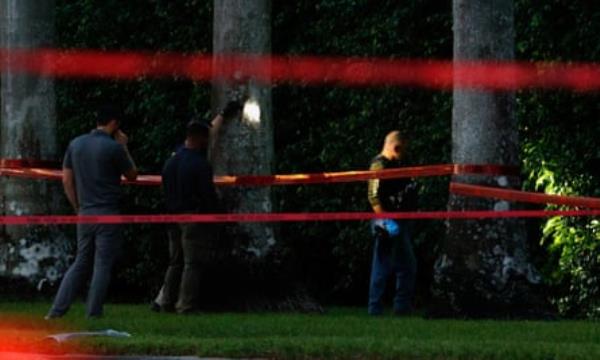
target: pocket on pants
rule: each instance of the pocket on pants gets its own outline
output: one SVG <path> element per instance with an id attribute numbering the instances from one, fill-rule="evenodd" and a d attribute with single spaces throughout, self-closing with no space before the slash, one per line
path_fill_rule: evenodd
<path id="1" fill-rule="evenodd" d="M 385 231 L 381 231 L 383 232 L 378 232 L 376 235 L 376 245 L 379 255 L 388 255 L 391 253 L 393 246 L 393 238 L 388 235 Z"/>

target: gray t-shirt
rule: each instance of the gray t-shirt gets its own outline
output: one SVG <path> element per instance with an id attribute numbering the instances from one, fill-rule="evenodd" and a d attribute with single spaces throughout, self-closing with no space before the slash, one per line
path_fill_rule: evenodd
<path id="1" fill-rule="evenodd" d="M 110 135 L 103 131 L 97 129 L 88 134 L 82 135 L 72 140 L 67 149 L 63 162 L 63 168 L 72 169 L 74 174 L 77 195 L 81 214 L 96 214 L 119 213 L 119 207 L 121 175 L 130 170 L 133 166 L 123 146 L 115 141 Z"/>

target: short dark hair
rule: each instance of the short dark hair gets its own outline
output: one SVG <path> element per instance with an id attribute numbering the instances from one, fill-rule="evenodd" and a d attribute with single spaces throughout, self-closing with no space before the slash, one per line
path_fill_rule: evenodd
<path id="1" fill-rule="evenodd" d="M 186 127 L 186 136 L 190 137 L 194 137 L 199 136 L 208 137 L 210 128 L 212 127 L 211 124 L 206 122 L 195 119 L 191 119 L 188 123 Z"/>
<path id="2" fill-rule="evenodd" d="M 113 105 L 107 105 L 103 105 L 98 108 L 96 115 L 96 119 L 97 125 L 104 126 L 108 124 L 112 120 L 116 120 L 121 123 L 122 119 L 122 114 L 119 108 Z"/>

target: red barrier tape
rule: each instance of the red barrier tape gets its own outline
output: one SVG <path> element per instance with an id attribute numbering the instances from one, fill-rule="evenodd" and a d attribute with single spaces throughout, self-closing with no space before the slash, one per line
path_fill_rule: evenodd
<path id="1" fill-rule="evenodd" d="M 261 176 L 215 176 L 215 184 L 223 186 L 229 186 L 236 185 L 241 186 L 307 184 L 361 181 L 377 178 L 386 179 L 406 177 L 437 176 L 457 174 L 501 175 L 518 173 L 518 168 L 508 166 L 490 165 L 456 164 L 436 165 L 390 169 L 375 171 L 357 171 L 322 173 Z M 503 200 L 534 203 L 566 205 L 590 208 L 600 208 L 600 199 L 589 197 L 581 197 L 550 195 L 514 190 L 502 189 L 451 182 L 450 187 L 450 192 L 457 195 L 504 199 Z M 62 176 L 62 171 L 46 169 L 0 169 L 0 175 L 42 179 L 60 180 Z M 160 176 L 153 175 L 140 176 L 135 182 L 124 182 L 130 184 L 158 186 L 161 182 Z"/>
<path id="2" fill-rule="evenodd" d="M 115 215 L 89 216 L 55 216 L 51 215 L 27 216 L 0 216 L 0 225 L 39 225 L 62 224 L 76 224 L 80 223 L 95 224 L 157 223 L 221 223 L 244 222 L 292 222 L 315 221 L 340 221 L 382 219 L 436 219 L 440 220 L 453 219 L 513 218 L 537 218 L 559 216 L 600 216 L 600 210 L 559 210 L 553 211 L 531 210 L 523 210 L 519 211 L 453 211 L 431 212 L 382 213 L 362 212 L 316 213 L 260 213 L 238 214 L 195 214 L 173 215 Z"/>
<path id="3" fill-rule="evenodd" d="M 3 168 L 17 169 L 26 168 L 60 168 L 62 163 L 52 160 L 48 160 L 26 159 L 0 159 L 0 170 Z"/>
<path id="4" fill-rule="evenodd" d="M 465 174 L 474 175 L 481 175 L 498 176 L 502 175 L 513 176 L 520 176 L 520 168 L 517 166 L 497 165 L 487 164 L 453 164 L 453 175 L 461 175 Z"/>
<path id="5" fill-rule="evenodd" d="M 543 194 L 521 191 L 466 184 L 452 182 L 450 185 L 450 192 L 457 195 L 476 197 L 493 198 L 511 201 L 547 204 L 566 205 L 596 209 L 600 209 L 600 198 L 587 197 L 565 196 Z"/>
<path id="6" fill-rule="evenodd" d="M 377 178 L 382 179 L 451 175 L 455 173 L 455 166 L 451 164 L 436 165 L 411 167 L 373 171 L 369 170 L 359 171 L 333 172 L 301 174 L 273 175 L 259 176 L 223 176 L 215 178 L 215 183 L 221 185 L 264 185 L 280 185 L 334 183 L 346 182 L 363 181 Z"/>
<path id="7" fill-rule="evenodd" d="M 63 179 L 62 178 L 62 170 L 57 170 L 41 168 L 0 168 L 0 176 L 14 177 L 34 179 L 59 180 Z"/>
<path id="8" fill-rule="evenodd" d="M 50 49 L 26 50 L 4 50 L 0 51 L 0 70 L 4 70 L 65 78 L 97 78 L 134 80 L 143 77 L 182 77 L 197 81 L 212 81 L 216 78 L 239 80 L 250 77 L 267 83 L 334 84 L 349 86 L 418 86 L 427 88 L 449 90 L 453 88 L 482 88 L 494 90 L 513 90 L 527 88 L 543 88 L 547 89 L 562 88 L 578 91 L 596 91 L 600 89 L 600 65 L 594 63 L 584 64 L 549 62 L 540 63 L 512 62 L 454 62 L 450 60 L 395 60 L 379 58 L 354 58 L 298 56 L 294 57 L 239 54 L 235 55 L 219 55 L 215 58 L 212 54 L 187 55 L 174 53 L 106 52 L 87 50 L 62 50 Z"/>
<path id="9" fill-rule="evenodd" d="M 442 164 L 424 166 L 408 167 L 375 171 L 357 171 L 335 172 L 300 174 L 272 175 L 255 176 L 251 175 L 243 176 L 216 176 L 214 180 L 216 185 L 225 186 L 255 186 L 333 183 L 360 181 L 378 178 L 386 179 L 409 177 L 443 176 L 457 174 L 502 175 L 514 175 L 519 173 L 519 168 L 511 166 L 463 164 Z M 25 168 L 8 168 L 4 169 L 0 167 L 0 176 L 8 176 L 30 178 L 58 180 L 62 179 L 62 171 L 49 169 Z M 128 184 L 145 185 L 161 185 L 161 177 L 157 175 L 142 175 L 135 181 L 124 181 Z"/>

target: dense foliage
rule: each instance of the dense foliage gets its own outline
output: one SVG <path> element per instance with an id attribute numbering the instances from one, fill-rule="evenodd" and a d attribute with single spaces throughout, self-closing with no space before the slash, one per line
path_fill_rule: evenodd
<path id="1" fill-rule="evenodd" d="M 274 88 L 276 173 L 290 173 L 364 169 L 380 148 L 382 137 L 391 129 L 400 128 L 409 140 L 410 164 L 432 164 L 450 161 L 451 93 L 409 88 L 353 88 L 280 85 Z M 296 54 L 450 59 L 452 55 L 452 23 L 451 2 L 407 1 L 327 0 L 311 1 L 273 1 L 273 53 Z M 102 100 L 122 104 L 129 118 L 125 130 L 131 135 L 131 150 L 143 172 L 158 172 L 169 151 L 181 140 L 182 127 L 191 112 L 210 116 L 210 84 L 198 84 L 182 79 L 140 79 L 126 82 L 61 80 L 57 84 L 60 142 L 64 149 L 69 139 L 91 128 L 93 107 Z M 597 165 L 600 151 L 597 145 L 599 104 L 597 94 L 577 94 L 561 91 L 526 91 L 518 93 L 525 188 L 572 194 L 599 196 Z M 63 48 L 197 52 L 210 52 L 212 35 L 211 2 L 192 0 L 167 1 L 57 0 L 57 44 Z M 371 240 L 364 222 L 282 224 L 279 228 L 278 257 L 287 264 L 289 281 L 303 283 L 322 300 L 327 302 L 364 304 L 369 269 Z M 586 219 L 551 219 L 548 223 L 531 222 L 531 244 L 538 263 L 554 286 L 558 303 L 565 314 L 598 316 L 600 292 L 599 222 Z M 547 1 L 541 7 L 531 0 L 516 0 L 517 57 L 524 60 L 599 61 L 600 45 L 596 39 L 600 24 L 600 5 L 592 1 Z M 118 286 L 149 298 L 161 280 L 166 242 L 160 226 L 130 226 L 126 261 L 120 266 Z M 278 211 L 367 211 L 365 184 L 356 184 L 276 187 L 274 201 Z M 426 303 L 436 245 L 445 230 L 441 222 L 419 222 L 415 240 L 420 264 L 418 301 Z M 420 209 L 442 210 L 447 197 L 447 178 L 421 180 Z M 140 213 L 159 212 L 161 203 L 159 189 L 128 189 L 126 211 Z"/>
<path id="2" fill-rule="evenodd" d="M 583 94 L 560 91 L 527 91 L 519 94 L 519 118 L 521 127 L 523 170 L 525 177 L 525 188 L 557 194 L 591 196 L 600 197 L 600 148 L 597 143 L 600 132 L 600 105 L 597 93 Z M 598 219 L 554 218 L 544 223 L 542 239 L 545 258 L 540 263 L 549 282 L 555 289 L 553 300 L 562 314 L 572 316 L 600 317 L 600 226 Z M 566 2 L 562 1 L 551 1 L 540 7 L 535 7 L 527 1 L 517 1 L 516 17 L 518 26 L 517 49 L 519 58 L 543 61 L 599 62 L 600 56 L 600 44 L 594 37 L 600 30 L 600 7 L 598 3 L 589 1 Z"/>

